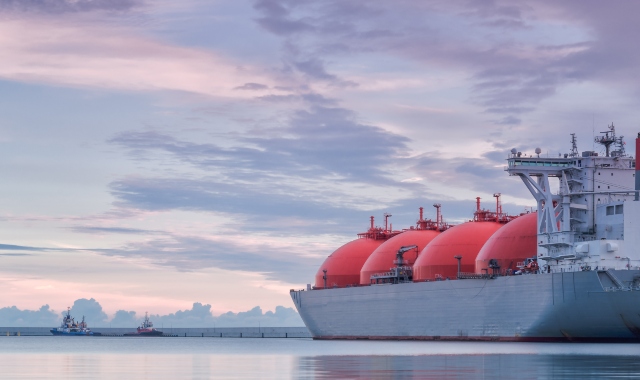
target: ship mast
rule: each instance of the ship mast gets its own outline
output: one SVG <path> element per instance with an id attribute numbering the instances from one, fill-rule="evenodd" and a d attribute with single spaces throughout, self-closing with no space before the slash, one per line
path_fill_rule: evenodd
<path id="1" fill-rule="evenodd" d="M 576 135 L 575 133 L 571 133 L 571 142 L 572 146 L 570 155 L 568 156 L 573 158 L 579 156 L 577 145 L 577 140 Z"/>
<path id="2" fill-rule="evenodd" d="M 606 157 L 610 157 L 610 146 L 616 142 L 615 129 L 613 123 L 608 127 L 609 131 L 599 132 L 605 136 L 599 136 L 594 138 L 595 142 L 604 146 L 606 151 Z"/>

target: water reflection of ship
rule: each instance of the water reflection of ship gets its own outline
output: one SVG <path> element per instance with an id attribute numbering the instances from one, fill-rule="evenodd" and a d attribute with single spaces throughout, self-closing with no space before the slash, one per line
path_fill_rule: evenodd
<path id="1" fill-rule="evenodd" d="M 68 308 L 66 315 L 63 316 L 63 320 L 60 327 L 54 328 L 49 331 L 54 335 L 71 336 L 77 336 L 92 335 L 97 336 L 102 334 L 100 333 L 96 333 L 91 331 L 88 327 L 86 321 L 84 315 L 81 322 L 76 322 L 74 318 L 70 314 L 70 308 Z"/>
<path id="2" fill-rule="evenodd" d="M 154 328 L 153 325 L 148 316 L 148 313 L 145 313 L 145 318 L 141 325 L 137 328 L 136 332 L 127 333 L 123 336 L 162 336 L 163 332 Z"/>
<path id="3" fill-rule="evenodd" d="M 405 379 L 455 379 L 459 378 L 480 379 L 488 378 L 501 379 L 538 379 L 542 378 L 553 379 L 577 379 L 592 378 L 595 372 L 598 378 L 627 378 L 638 373 L 640 366 L 636 356 L 622 354 L 628 346 L 615 345 L 609 355 L 578 354 L 574 351 L 564 350 L 562 355 L 555 355 L 535 353 L 524 354 L 486 353 L 480 352 L 460 354 L 398 355 L 338 355 L 297 357 L 294 366 L 294 375 L 301 378 L 315 378 L 368 379 L 382 378 Z M 477 346 L 472 350 L 478 350 Z"/>

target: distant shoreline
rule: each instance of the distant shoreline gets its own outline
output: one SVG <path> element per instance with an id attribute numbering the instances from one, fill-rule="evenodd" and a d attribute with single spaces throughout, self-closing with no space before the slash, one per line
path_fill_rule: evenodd
<path id="1" fill-rule="evenodd" d="M 185 328 L 159 327 L 158 329 L 163 331 L 164 335 L 168 337 L 172 336 L 183 337 L 196 337 L 261 338 L 310 338 L 311 334 L 305 326 L 300 327 L 219 327 L 197 328 Z M 51 327 L 0 327 L 0 337 L 13 336 L 53 336 L 50 332 Z M 102 336 L 118 336 L 135 331 L 135 327 L 128 328 L 90 327 L 92 331 L 102 333 Z"/>

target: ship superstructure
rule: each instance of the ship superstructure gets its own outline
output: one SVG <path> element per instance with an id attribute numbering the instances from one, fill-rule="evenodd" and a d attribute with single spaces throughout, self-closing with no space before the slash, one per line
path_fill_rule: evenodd
<path id="1" fill-rule="evenodd" d="M 152 321 L 149 319 L 148 312 L 146 312 L 145 317 L 141 325 L 137 328 L 135 332 L 129 333 L 125 333 L 124 336 L 162 336 L 163 332 L 156 329 L 153 325 Z"/>
<path id="2" fill-rule="evenodd" d="M 636 159 L 625 154 L 623 136 L 616 137 L 613 123 L 602 136 L 595 138 L 595 142 L 604 145 L 606 152 L 604 157 L 593 151 L 587 151 L 577 154 L 575 135 L 572 135 L 572 153 L 557 158 L 525 157 L 513 149 L 508 160 L 508 174 L 520 177 L 537 202 L 538 220 L 537 230 L 538 240 L 538 259 L 543 270 L 550 272 L 561 272 L 581 270 L 640 269 L 640 254 L 638 234 L 638 217 L 640 203 L 631 201 L 636 200 Z M 610 150 L 612 144 L 617 150 Z"/>
<path id="3" fill-rule="evenodd" d="M 613 124 L 594 141 L 604 147 L 604 155 L 593 151 L 578 153 L 576 135 L 572 134 L 570 153 L 554 157 L 540 157 L 541 149 L 530 155 L 512 150 L 508 157 L 506 170 L 509 175 L 520 177 L 537 202 L 536 212 L 512 217 L 503 213 L 497 192 L 495 213 L 482 209 L 478 198 L 473 220 L 447 229 L 431 239 L 416 257 L 413 267 L 405 258 L 417 248 L 411 235 L 400 234 L 393 238 L 402 242 L 393 258 L 387 254 L 388 268 L 380 273 L 365 272 L 370 281 L 342 287 L 307 287 L 307 291 L 291 291 L 292 300 L 315 339 L 396 339 L 538 341 L 640 341 L 640 185 L 635 158 L 627 154 L 622 136 L 617 137 Z M 640 133 L 636 143 L 636 157 L 640 156 Z"/>
<path id="4" fill-rule="evenodd" d="M 54 328 L 49 331 L 54 335 L 71 336 L 101 335 L 100 333 L 96 333 L 90 330 L 85 320 L 84 315 L 81 322 L 76 322 L 74 318 L 70 314 L 70 308 L 68 308 L 67 313 L 63 316 L 63 320 L 60 327 Z"/>

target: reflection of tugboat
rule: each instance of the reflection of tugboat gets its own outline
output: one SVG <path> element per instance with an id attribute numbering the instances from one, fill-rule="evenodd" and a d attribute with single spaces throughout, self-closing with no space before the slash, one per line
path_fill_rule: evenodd
<path id="1" fill-rule="evenodd" d="M 100 333 L 95 333 L 90 330 L 87 326 L 83 315 L 82 321 L 78 323 L 70 315 L 70 310 L 68 307 L 67 313 L 64 317 L 60 327 L 54 328 L 49 331 L 54 335 L 76 336 L 89 335 L 93 335 L 97 336 L 102 334 Z"/>
<path id="2" fill-rule="evenodd" d="M 129 333 L 125 333 L 124 336 L 162 336 L 163 332 L 154 328 L 153 323 L 149 320 L 148 313 L 145 313 L 145 318 L 142 324 L 138 327 L 136 332 Z"/>

